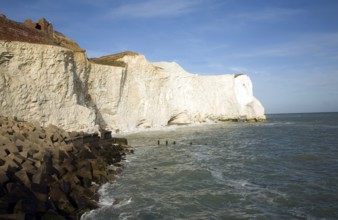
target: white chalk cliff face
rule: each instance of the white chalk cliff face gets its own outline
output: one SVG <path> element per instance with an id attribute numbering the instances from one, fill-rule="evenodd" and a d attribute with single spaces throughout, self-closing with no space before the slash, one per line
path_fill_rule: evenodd
<path id="1" fill-rule="evenodd" d="M 24 43 L 20 42 L 8 42 L 0 41 L 0 114 L 4 116 L 15 116 L 30 121 L 38 121 L 43 125 L 54 124 L 62 127 L 68 130 L 82 130 L 95 128 L 95 112 L 87 107 L 78 102 L 75 85 L 76 71 L 74 56 L 73 52 L 65 48 L 45 45 Z"/>
<path id="2" fill-rule="evenodd" d="M 202 123 L 206 121 L 212 121 L 236 119 L 261 120 L 265 119 L 263 105 L 253 96 L 251 80 L 245 74 L 237 75 L 201 76 L 188 73 L 177 64 L 164 62 L 152 63 L 148 62 L 143 55 L 125 55 L 118 59 L 127 65 L 121 67 L 97 64 L 88 61 L 84 52 L 75 52 L 61 47 L 19 42 L 10 42 L 0 41 L 0 114 L 6 116 L 15 116 L 31 121 L 38 121 L 43 125 L 54 124 L 68 130 L 96 131 L 101 128 L 125 132 L 137 129 L 162 127 L 174 124 L 181 124 Z"/>

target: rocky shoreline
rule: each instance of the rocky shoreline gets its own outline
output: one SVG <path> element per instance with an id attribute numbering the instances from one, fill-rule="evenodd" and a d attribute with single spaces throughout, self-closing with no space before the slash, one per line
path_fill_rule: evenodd
<path id="1" fill-rule="evenodd" d="M 108 130 L 100 133 L 87 134 L 82 132 L 68 132 L 55 126 L 42 127 L 38 124 L 7 117 L 0 116 L 0 219 L 79 219 L 84 212 L 98 207 L 97 203 L 98 197 L 97 191 L 100 185 L 113 180 L 115 175 L 121 171 L 122 167 L 120 162 L 127 153 L 134 152 L 129 148 L 126 138 L 113 138 Z"/>

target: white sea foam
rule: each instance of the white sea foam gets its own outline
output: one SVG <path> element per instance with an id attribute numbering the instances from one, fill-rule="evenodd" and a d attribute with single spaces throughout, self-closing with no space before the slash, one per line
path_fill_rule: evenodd
<path id="1" fill-rule="evenodd" d="M 115 209 L 116 208 L 119 208 L 126 205 L 130 204 L 132 202 L 132 198 L 130 197 L 129 199 L 127 198 L 120 199 L 122 198 L 118 199 L 120 200 L 118 204 L 113 205 Z"/>
<path id="2" fill-rule="evenodd" d="M 102 185 L 99 190 L 98 193 L 100 194 L 100 198 L 98 204 L 101 206 L 109 206 L 113 204 L 115 200 L 111 195 L 110 190 L 112 187 L 112 183 L 107 183 L 103 185 Z"/>
<path id="3" fill-rule="evenodd" d="M 212 176 L 218 180 L 222 181 L 222 182 L 224 181 L 224 177 L 222 171 L 213 169 L 208 169 L 212 175 Z"/>
<path id="4" fill-rule="evenodd" d="M 93 217 L 95 210 L 90 210 L 92 211 L 86 212 L 82 215 L 80 219 L 82 220 L 93 219 Z"/>
<path id="5" fill-rule="evenodd" d="M 114 135 L 116 136 L 122 136 L 136 134 L 153 132 L 170 131 L 174 131 L 181 128 L 200 127 L 210 125 L 214 125 L 220 123 L 210 120 L 206 120 L 205 122 L 201 123 L 196 123 L 181 125 L 175 125 L 156 127 L 146 128 L 136 128 L 132 130 L 127 131 L 122 133 L 118 133 Z"/>
<path id="6" fill-rule="evenodd" d="M 122 136 L 134 134 L 146 133 L 150 132 L 167 131 L 172 131 L 176 130 L 179 126 L 175 125 L 172 125 L 170 126 L 155 127 L 149 128 L 145 128 L 147 129 L 141 128 L 136 128 L 132 130 L 126 132 L 120 133 L 118 133 L 114 136 Z M 182 126 L 184 126 L 183 124 Z"/>

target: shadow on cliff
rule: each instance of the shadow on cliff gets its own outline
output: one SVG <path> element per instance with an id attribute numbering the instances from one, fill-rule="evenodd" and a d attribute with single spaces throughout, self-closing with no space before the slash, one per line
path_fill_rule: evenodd
<path id="1" fill-rule="evenodd" d="M 84 76 L 82 80 L 79 76 L 77 65 L 74 65 L 74 94 L 76 94 L 78 104 L 83 106 L 94 110 L 96 116 L 95 120 L 95 124 L 99 125 L 100 129 L 105 128 L 106 128 L 108 124 L 106 122 L 103 118 L 103 117 L 99 109 L 88 92 L 88 84 L 89 74 L 88 74 L 91 70 L 91 66 L 87 64 L 86 65 L 83 71 L 84 71 Z"/>
<path id="2" fill-rule="evenodd" d="M 104 120 L 102 115 L 96 104 L 93 102 L 92 97 L 88 94 L 87 93 L 86 100 L 87 106 L 92 107 L 90 108 L 94 109 L 96 116 L 95 123 L 99 125 L 100 129 L 102 128 L 105 129 L 108 125 L 105 120 Z"/>

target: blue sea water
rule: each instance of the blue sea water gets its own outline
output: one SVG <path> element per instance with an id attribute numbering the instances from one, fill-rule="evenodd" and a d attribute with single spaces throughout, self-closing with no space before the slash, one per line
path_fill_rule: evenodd
<path id="1" fill-rule="evenodd" d="M 126 168 L 115 182 L 104 185 L 100 191 L 101 195 L 100 203 L 103 207 L 84 214 L 81 219 L 245 219 L 338 219 L 338 113 L 318 113 L 314 114 L 291 114 L 269 115 L 266 123 L 233 123 L 229 122 L 198 126 L 170 128 L 164 131 L 156 131 L 127 135 L 128 140 L 135 150 L 134 154 L 127 156 Z"/>

